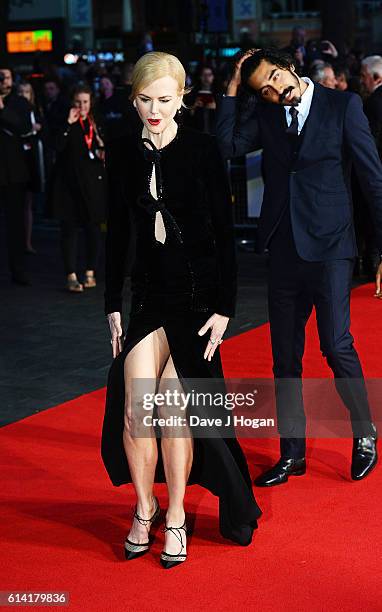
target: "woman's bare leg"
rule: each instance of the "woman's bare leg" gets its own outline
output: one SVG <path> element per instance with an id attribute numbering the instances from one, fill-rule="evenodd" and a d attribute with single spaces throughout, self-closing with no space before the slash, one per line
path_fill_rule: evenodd
<path id="1" fill-rule="evenodd" d="M 169 498 L 169 504 L 166 516 L 166 525 L 178 527 L 182 526 L 185 520 L 184 501 L 185 491 L 193 460 L 193 439 L 188 426 L 180 426 L 176 428 L 162 428 L 161 447 Z M 176 388 L 179 392 L 183 390 L 173 363 L 172 357 L 170 356 L 161 377 L 158 391 L 164 394 L 167 389 L 172 391 Z M 186 554 L 186 548 L 180 551 L 180 542 L 172 532 L 168 531 L 165 535 L 165 551 L 170 554 Z M 160 408 L 160 416 L 165 418 L 173 414 L 179 415 L 179 408 L 175 412 L 170 406 Z M 181 531 L 184 547 L 186 543 L 183 530 Z M 185 410 L 180 416 L 185 417 Z"/>
<path id="2" fill-rule="evenodd" d="M 142 385 L 145 393 L 156 393 L 156 382 L 169 356 L 168 346 L 163 327 L 149 334 L 132 349 L 126 357 L 124 367 L 125 389 L 125 422 L 123 436 L 124 447 L 137 497 L 137 514 L 144 519 L 150 518 L 156 510 L 153 495 L 153 484 L 158 455 L 156 438 L 151 430 L 152 437 L 150 437 L 146 427 L 144 438 L 134 437 L 133 432 L 134 409 L 138 409 L 139 420 L 142 415 L 142 395 L 134 384 L 134 380 L 140 378 L 147 379 Z M 147 528 L 134 519 L 128 539 L 138 544 L 147 542 Z"/>

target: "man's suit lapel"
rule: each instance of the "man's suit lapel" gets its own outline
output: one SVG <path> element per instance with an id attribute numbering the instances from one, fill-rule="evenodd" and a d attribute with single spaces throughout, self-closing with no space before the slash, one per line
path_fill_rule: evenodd
<path id="1" fill-rule="evenodd" d="M 285 131 L 287 128 L 287 124 L 284 107 L 276 104 L 268 104 L 263 105 L 263 112 L 265 113 L 267 122 L 271 127 L 273 136 L 272 140 L 274 140 L 275 145 L 273 153 L 277 155 L 282 163 L 289 167 L 290 163 L 290 146 L 287 135 Z"/>
<path id="2" fill-rule="evenodd" d="M 299 137 L 303 138 L 299 152 L 298 158 L 303 157 L 305 151 L 311 150 L 315 147 L 316 139 L 320 132 L 322 126 L 326 124 L 328 121 L 330 113 L 330 105 L 324 87 L 318 84 L 315 84 L 310 110 L 304 125 L 303 134 Z"/>

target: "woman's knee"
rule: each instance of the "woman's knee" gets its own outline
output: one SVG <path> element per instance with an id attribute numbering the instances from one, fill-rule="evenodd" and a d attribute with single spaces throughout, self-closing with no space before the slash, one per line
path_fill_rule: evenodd
<path id="1" fill-rule="evenodd" d="M 130 390 L 125 393 L 124 416 L 124 428 L 126 433 L 130 435 L 137 435 L 145 424 L 145 417 L 152 414 L 152 410 L 147 408 L 147 398 L 142 394 L 134 394 Z"/>

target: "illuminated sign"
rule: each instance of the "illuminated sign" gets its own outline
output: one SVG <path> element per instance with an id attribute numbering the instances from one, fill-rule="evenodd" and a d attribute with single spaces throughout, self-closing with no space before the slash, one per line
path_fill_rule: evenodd
<path id="1" fill-rule="evenodd" d="M 225 57 L 230 58 L 235 56 L 241 49 L 240 47 L 226 47 L 224 48 L 219 48 L 218 50 L 215 48 L 206 48 L 204 52 L 204 56 L 216 57 L 217 53 L 219 57 Z"/>
<path id="2" fill-rule="evenodd" d="M 10 53 L 20 53 L 40 51 L 52 51 L 52 30 L 36 30 L 34 31 L 19 31 L 7 32 L 7 51 Z"/>

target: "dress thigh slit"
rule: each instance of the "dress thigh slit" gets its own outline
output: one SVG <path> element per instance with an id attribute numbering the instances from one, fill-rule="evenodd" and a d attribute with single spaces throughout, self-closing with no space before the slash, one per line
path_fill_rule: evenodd
<path id="1" fill-rule="evenodd" d="M 125 390 L 124 375 L 124 364 L 126 357 L 134 347 L 150 333 L 161 327 L 164 329 L 176 372 L 183 388 L 187 390 L 192 385 L 201 383 L 204 393 L 209 380 L 214 379 L 213 390 L 225 391 L 225 386 L 219 349 L 210 363 L 202 357 L 210 334 L 201 336 L 197 333 L 211 313 L 187 313 L 187 315 L 166 317 L 156 314 L 131 317 L 122 352 L 115 358 L 110 369 L 108 380 L 105 415 L 103 424 L 101 450 L 103 462 L 113 484 L 117 486 L 132 482 L 123 442 Z M 253 495 L 251 480 L 244 454 L 232 430 L 225 438 L 222 428 L 211 427 L 207 436 L 199 437 L 194 435 L 194 459 L 187 485 L 198 484 L 204 487 L 219 498 L 219 526 L 222 535 L 242 545 L 249 544 L 261 513 Z M 158 460 L 154 481 L 160 483 L 166 482 L 161 451 L 161 445 L 158 440 Z M 206 407 L 194 405 L 186 410 L 188 418 L 192 414 L 202 417 L 206 415 Z M 227 416 L 221 413 L 223 419 Z"/>

